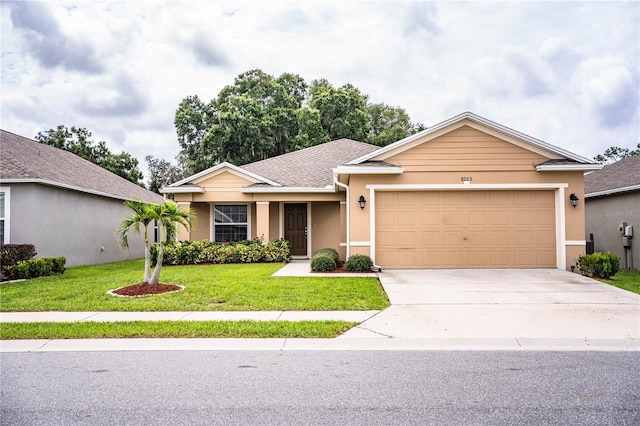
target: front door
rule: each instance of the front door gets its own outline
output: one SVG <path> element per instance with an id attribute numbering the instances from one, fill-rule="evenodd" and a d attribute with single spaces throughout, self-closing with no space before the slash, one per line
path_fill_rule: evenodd
<path id="1" fill-rule="evenodd" d="M 285 204 L 284 210 L 285 228 L 284 232 L 285 232 L 284 238 L 290 242 L 291 246 L 291 256 L 307 256 L 307 203 L 297 203 L 295 204 Z"/>

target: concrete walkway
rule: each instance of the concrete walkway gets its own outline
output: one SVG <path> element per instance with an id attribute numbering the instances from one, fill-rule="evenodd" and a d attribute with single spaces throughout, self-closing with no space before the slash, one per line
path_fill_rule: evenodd
<path id="1" fill-rule="evenodd" d="M 0 323 L 18 322 L 22 323 L 29 322 L 102 322 L 141 321 L 233 321 L 244 320 L 267 321 L 340 320 L 354 322 L 362 322 L 380 312 L 378 311 L 195 311 L 189 312 L 175 311 L 173 312 L 14 312 L 0 313 Z"/>

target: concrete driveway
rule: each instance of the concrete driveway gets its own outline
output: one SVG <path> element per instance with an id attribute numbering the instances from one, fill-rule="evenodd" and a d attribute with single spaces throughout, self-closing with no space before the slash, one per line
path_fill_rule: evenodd
<path id="1" fill-rule="evenodd" d="M 385 270 L 379 274 L 379 278 L 393 305 L 346 333 L 344 337 L 427 339 L 464 339 L 471 342 L 477 339 L 516 339 L 525 347 L 530 339 L 543 339 L 553 346 L 564 340 L 574 345 L 577 341 L 617 345 L 640 348 L 640 296 L 570 272 L 555 270 Z"/>

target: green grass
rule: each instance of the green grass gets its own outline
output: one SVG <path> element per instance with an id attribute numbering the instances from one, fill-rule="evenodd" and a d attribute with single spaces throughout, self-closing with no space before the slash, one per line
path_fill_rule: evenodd
<path id="1" fill-rule="evenodd" d="M 75 339 L 98 338 L 256 338 L 332 338 L 339 335 L 358 324 L 353 322 L 337 321 L 256 321 L 245 320 L 241 321 L 142 321 L 120 322 L 107 323 L 103 322 L 38 323 L 0 323 L 0 339 L 5 340 L 28 339 Z"/>
<path id="2" fill-rule="evenodd" d="M 262 264 L 196 265 L 163 267 L 161 283 L 182 285 L 186 288 L 180 292 L 137 298 L 123 298 L 107 295 L 108 290 L 139 283 L 142 279 L 144 261 L 136 260 L 111 264 L 70 268 L 62 275 L 40 278 L 19 283 L 0 284 L 0 312 L 48 311 L 254 311 L 277 310 L 379 310 L 390 306 L 387 297 L 377 279 L 358 277 L 271 277 L 283 264 Z"/>
<path id="3" fill-rule="evenodd" d="M 599 281 L 603 282 L 634 293 L 640 294 L 640 271 L 636 270 L 621 270 L 609 280 L 605 279 L 599 279 Z"/>

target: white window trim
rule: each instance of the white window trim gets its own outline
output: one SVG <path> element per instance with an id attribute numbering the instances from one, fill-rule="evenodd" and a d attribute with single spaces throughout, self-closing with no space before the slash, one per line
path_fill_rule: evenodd
<path id="1" fill-rule="evenodd" d="M 11 242 L 10 233 L 11 228 L 10 225 L 10 187 L 0 187 L 0 192 L 5 193 L 4 217 L 3 216 L 4 222 L 4 239 L 1 243 L 5 244 L 9 244 Z"/>
<path id="2" fill-rule="evenodd" d="M 233 202 L 226 202 L 222 203 L 210 203 L 210 232 L 209 239 L 211 242 L 215 242 L 215 205 L 245 205 L 247 208 L 247 239 L 251 240 L 252 231 L 251 224 L 252 220 L 251 207 L 251 203 Z"/>
<path id="3" fill-rule="evenodd" d="M 395 185 L 379 184 L 365 185 L 369 189 L 370 215 L 370 256 L 374 263 L 376 262 L 376 240 L 375 229 L 376 225 L 375 208 L 375 195 L 376 191 L 413 191 L 420 190 L 424 191 L 461 190 L 465 191 L 476 190 L 555 190 L 556 247 L 556 267 L 561 270 L 566 270 L 566 246 L 574 244 L 567 244 L 566 235 L 565 190 L 569 185 L 566 183 L 543 183 L 537 184 L 532 184 L 417 184 Z"/>

